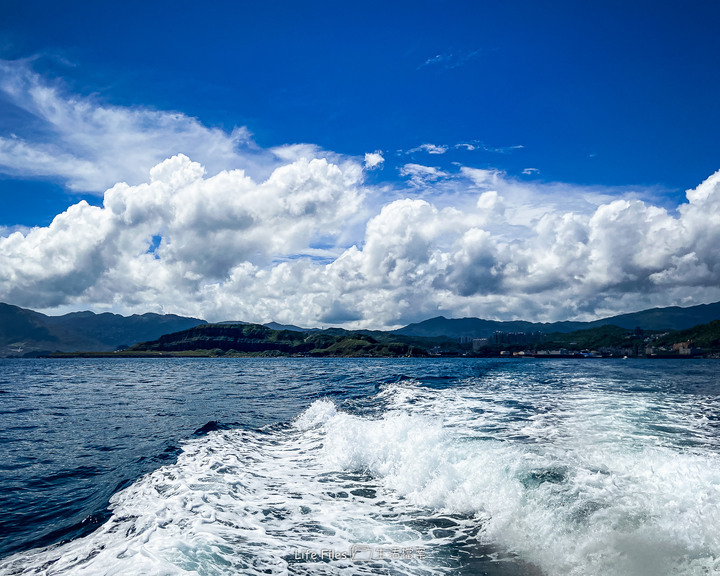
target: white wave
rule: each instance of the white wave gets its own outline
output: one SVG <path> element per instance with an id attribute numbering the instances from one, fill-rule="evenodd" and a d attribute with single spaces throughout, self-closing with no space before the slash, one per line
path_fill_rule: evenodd
<path id="1" fill-rule="evenodd" d="M 432 549 L 448 541 L 423 532 L 417 512 L 391 494 L 385 493 L 371 476 L 332 467 L 321 444 L 327 436 L 317 424 L 337 416 L 331 403 L 319 400 L 298 419 L 299 427 L 267 432 L 221 431 L 187 442 L 174 465 L 167 465 L 142 478 L 111 498 L 112 518 L 91 535 L 55 547 L 18 554 L 0 561 L 0 574 L 146 574 L 150 575 L 193 574 L 373 574 L 380 568 L 386 573 L 404 575 L 445 573 L 454 563 L 444 566 L 434 559 Z M 378 560 L 379 553 L 390 556 L 396 553 L 402 557 Z M 311 554 L 325 555 L 324 559 L 312 559 Z M 349 557 L 354 551 L 359 554 L 354 560 Z M 330 553 L 338 557 L 327 561 Z"/>
<path id="2" fill-rule="evenodd" d="M 585 392 L 565 396 L 503 392 L 453 388 L 430 394 L 428 390 L 394 386 L 388 390 L 392 409 L 382 420 L 371 421 L 340 414 L 328 421 L 325 451 L 337 467 L 366 468 L 379 477 L 386 488 L 408 498 L 415 506 L 430 506 L 450 512 L 472 513 L 483 526 L 482 537 L 502 544 L 550 574 L 622 574 L 639 575 L 720 573 L 720 464 L 716 450 L 687 449 L 663 432 L 651 432 L 659 423 L 683 432 L 682 438 L 703 437 L 703 419 L 689 420 L 680 407 L 640 394 L 621 398 L 609 393 Z M 522 405 L 530 401 L 536 406 L 531 412 Z"/>
<path id="3" fill-rule="evenodd" d="M 56 547 L 19 554 L 0 562 L 0 574 L 406 574 L 411 575 L 455 573 L 463 567 L 455 552 L 493 545 L 551 575 L 700 575 L 720 573 L 720 462 L 706 422 L 685 405 L 641 393 L 623 396 L 582 386 L 562 396 L 543 388 L 470 386 L 435 391 L 408 382 L 385 387 L 378 396 L 387 408 L 380 418 L 367 418 L 343 412 L 328 400 L 317 400 L 287 428 L 265 432 L 221 431 L 187 442 L 177 461 L 144 477 L 111 498 L 112 518 L 93 534 Z M 324 551 L 348 552 L 355 546 L 413 552 L 407 557 L 387 560 L 311 559 L 308 554 Z"/>
<path id="4" fill-rule="evenodd" d="M 301 430 L 308 430 L 326 422 L 337 414 L 335 405 L 331 401 L 324 399 L 316 401 L 303 412 L 293 423 L 295 427 Z"/>

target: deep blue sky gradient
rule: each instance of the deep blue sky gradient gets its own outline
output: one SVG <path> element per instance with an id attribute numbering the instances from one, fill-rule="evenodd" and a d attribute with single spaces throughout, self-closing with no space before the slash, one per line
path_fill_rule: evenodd
<path id="1" fill-rule="evenodd" d="M 528 167 L 540 171 L 525 177 L 580 184 L 658 186 L 676 204 L 684 192 L 720 168 L 717 132 L 720 122 L 720 2 L 569 2 L 493 1 L 333 2 L 141 1 L 108 2 L 5 0 L 0 7 L 0 57 L 7 59 L 36 57 L 32 67 L 44 76 L 59 79 L 68 93 L 88 95 L 108 104 L 176 110 L 228 131 L 246 125 L 262 148 L 305 141 L 350 156 L 382 149 L 387 161 L 380 178 L 399 180 L 395 166 L 411 160 L 444 168 L 454 162 L 481 168 L 496 168 L 517 176 Z M 0 179 L 0 225 L 43 225 L 80 195 L 64 195 L 58 182 Z M 452 148 L 446 155 L 393 155 L 425 143 L 451 146 L 466 142 L 485 149 L 471 152 Z M 5 135 L 31 120 L 0 101 L 0 133 Z"/>

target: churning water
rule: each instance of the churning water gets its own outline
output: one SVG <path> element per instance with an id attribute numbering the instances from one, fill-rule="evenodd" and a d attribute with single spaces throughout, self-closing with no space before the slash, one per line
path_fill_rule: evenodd
<path id="1" fill-rule="evenodd" d="M 303 574 L 680 575 L 720 574 L 720 385 L 716 361 L 520 360 L 219 359 L 215 360 L 135 360 L 3 361 L 0 365 L 0 411 L 3 421 L 0 449 L 0 523 L 3 555 L 0 574 Z"/>

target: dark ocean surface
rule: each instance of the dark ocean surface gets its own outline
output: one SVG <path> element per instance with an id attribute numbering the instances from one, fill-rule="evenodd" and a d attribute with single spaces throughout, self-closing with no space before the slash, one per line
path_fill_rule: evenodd
<path id="1" fill-rule="evenodd" d="M 0 574 L 372 574 L 607 575 L 720 574 L 720 364 L 716 361 L 429 359 L 136 359 L 0 360 Z"/>

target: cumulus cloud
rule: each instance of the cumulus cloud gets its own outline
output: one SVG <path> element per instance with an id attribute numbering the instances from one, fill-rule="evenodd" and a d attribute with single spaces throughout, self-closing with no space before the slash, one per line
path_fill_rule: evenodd
<path id="1" fill-rule="evenodd" d="M 128 313 L 155 311 L 198 316 L 214 321 L 229 319 L 309 325 L 340 324 L 350 327 L 387 328 L 437 315 L 536 320 L 586 319 L 656 306 L 720 301 L 720 171 L 687 193 L 687 201 L 671 210 L 634 190 L 587 187 L 517 178 L 499 170 L 456 165 L 447 169 L 406 162 L 398 171 L 405 181 L 371 187 L 363 181 L 368 172 L 385 163 L 381 150 L 353 159 L 304 143 L 259 150 L 242 127 L 228 134 L 180 113 L 113 106 L 69 93 L 32 72 L 27 62 L 0 61 L 0 97 L 23 118 L 15 131 L 0 135 L 0 173 L 61 179 L 69 189 L 103 193 L 103 204 L 76 203 L 45 227 L 0 227 L 0 301 L 52 312 L 87 308 Z M 521 146 L 492 149 L 475 142 L 454 147 L 506 153 Z M 414 151 L 440 155 L 449 148 L 425 143 Z"/>
<path id="2" fill-rule="evenodd" d="M 12 234 L 0 239 L 0 293 L 3 299 L 31 306 L 52 307 L 85 297 L 100 303 L 128 297 L 131 305 L 141 296 L 156 307 L 178 294 L 198 294 L 216 282 L 228 280 L 237 266 L 264 267 L 280 256 L 301 256 L 315 242 L 335 238 L 357 209 L 362 195 L 358 185 L 362 168 L 356 164 L 334 165 L 323 159 L 304 158 L 276 169 L 266 181 L 257 184 L 242 171 L 224 171 L 207 178 L 203 167 L 178 154 L 151 169 L 149 181 L 136 186 L 121 183 L 106 191 L 102 208 L 80 202 L 55 218 L 50 226 Z M 150 244 L 157 244 L 149 254 Z"/>
<path id="3" fill-rule="evenodd" d="M 48 310 L 76 307 L 133 312 L 152 310 L 196 315 L 212 320 L 237 319 L 260 322 L 275 321 L 305 325 L 340 324 L 350 327 L 389 327 L 437 315 L 554 320 L 570 318 L 584 319 L 658 305 L 691 304 L 720 299 L 720 171 L 686 194 L 688 200 L 672 212 L 628 194 L 611 197 L 589 190 L 574 189 L 575 202 L 567 202 L 567 185 L 526 184 L 498 171 L 465 168 L 453 174 L 418 165 L 405 165 L 405 174 L 426 184 L 441 180 L 454 188 L 457 202 L 442 204 L 410 187 L 405 196 L 375 208 L 367 203 L 368 191 L 363 182 L 363 165 L 358 161 L 335 162 L 313 156 L 311 147 L 288 155 L 289 160 L 261 181 L 238 169 L 212 173 L 182 154 L 155 165 L 141 184 L 118 183 L 105 192 L 102 207 L 80 202 L 56 217 L 48 227 L 9 231 L 0 238 L 0 301 Z M 541 199 L 542 210 L 526 206 Z M 358 214 L 366 215 L 358 228 Z"/>
<path id="4" fill-rule="evenodd" d="M 381 165 L 385 161 L 380 150 L 370 153 L 365 153 L 365 167 L 371 170 Z"/>
<path id="5" fill-rule="evenodd" d="M 230 168 L 241 168 L 262 178 L 280 163 L 274 152 L 260 150 L 253 143 L 247 130 L 239 126 L 229 133 L 219 129 L 206 127 L 196 119 L 177 112 L 160 111 L 147 108 L 130 108 L 99 103 L 90 98 L 69 94 L 57 83 L 51 83 L 33 71 L 28 60 L 0 60 L 0 99 L 23 115 L 23 121 L 13 128 L 14 133 L 0 135 L 0 172 L 21 177 L 50 177 L 62 180 L 70 190 L 99 193 L 120 180 L 133 184 L 142 182 L 150 168 L 158 162 L 177 153 L 183 153 L 202 162 L 212 174 Z"/>

